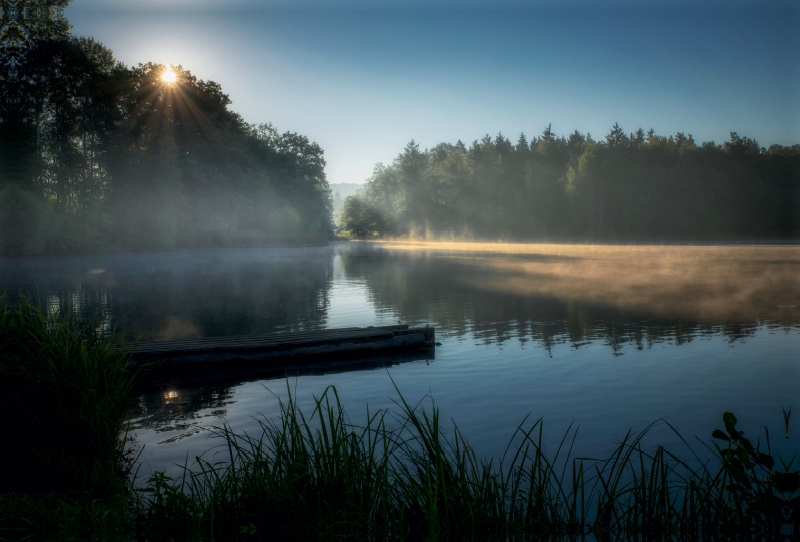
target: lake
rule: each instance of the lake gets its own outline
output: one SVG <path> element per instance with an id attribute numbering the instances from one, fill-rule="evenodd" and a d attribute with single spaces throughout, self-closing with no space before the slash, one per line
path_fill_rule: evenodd
<path id="1" fill-rule="evenodd" d="M 705 442 L 725 411 L 734 411 L 747 435 L 756 439 L 762 425 L 769 427 L 772 450 L 786 457 L 800 450 L 800 423 L 784 440 L 781 407 L 800 407 L 800 246 L 632 246 L 454 243 L 351 242 L 316 248 L 280 249 L 234 249 L 43 258 L 0 259 L 0 286 L 13 292 L 21 287 L 37 293 L 50 312 L 67 308 L 83 316 L 97 315 L 101 329 L 116 329 L 117 338 L 160 340 L 400 323 L 435 325 L 439 342 L 433 359 L 376 359 L 352 369 L 337 367 L 328 372 L 282 375 L 250 381 L 174 382 L 137 398 L 131 430 L 141 451 L 142 472 L 173 467 L 202 453 L 212 460 L 227 457 L 209 430 L 227 423 L 234 431 L 257 432 L 259 421 L 274 415 L 289 385 L 305 409 L 328 385 L 334 385 L 355 424 L 365 419 L 368 408 L 397 410 L 395 385 L 410 403 L 432 396 L 444 420 L 454 420 L 481 457 L 498 456 L 523 418 L 545 420 L 546 441 L 554 449 L 571 423 L 580 424 L 575 454 L 594 457 L 607 454 L 629 429 L 639 430 L 662 418 L 689 437 L 696 436 Z M 661 423 L 647 440 L 680 451 L 679 439 Z"/>

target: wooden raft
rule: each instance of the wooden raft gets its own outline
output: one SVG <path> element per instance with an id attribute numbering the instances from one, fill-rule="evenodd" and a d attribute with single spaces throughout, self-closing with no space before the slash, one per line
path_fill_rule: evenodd
<path id="1" fill-rule="evenodd" d="M 433 347 L 435 343 L 435 332 L 433 327 L 410 328 L 405 325 L 359 328 L 355 327 L 302 332 L 273 333 L 257 336 L 234 336 L 174 341 L 137 343 L 131 349 L 132 360 L 154 360 L 174 368 L 187 364 L 212 365 L 225 364 L 270 365 L 279 364 L 289 360 L 298 361 L 302 358 L 324 358 L 341 359 L 349 357 L 377 355 L 384 351 L 398 351 Z"/>

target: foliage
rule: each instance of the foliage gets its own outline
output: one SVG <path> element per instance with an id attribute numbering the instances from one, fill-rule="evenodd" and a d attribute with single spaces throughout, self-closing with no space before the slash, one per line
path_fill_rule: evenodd
<path id="1" fill-rule="evenodd" d="M 0 413 L 8 439 L 0 449 L 0 540 L 5 533 L 24 532 L 33 528 L 39 537 L 57 540 L 83 539 L 94 533 L 118 534 L 129 521 L 129 495 L 134 459 L 124 428 L 136 381 L 143 368 L 130 365 L 127 350 L 112 347 L 113 336 L 101 333 L 98 320 L 79 321 L 69 312 L 49 314 L 36 302 L 21 294 L 17 309 L 9 309 L 5 295 L 0 298 Z"/>
<path id="2" fill-rule="evenodd" d="M 377 540 L 566 540 L 592 533 L 599 540 L 759 540 L 781 532 L 783 524 L 797 525 L 800 520 L 800 473 L 790 470 L 792 461 L 775 470 L 774 458 L 750 443 L 735 426 L 733 415 L 725 412 L 726 431 L 714 431 L 714 437 L 726 440 L 727 446 L 710 448 L 715 452 L 713 461 L 701 463 L 686 446 L 697 467 L 659 446 L 653 454 L 643 450 L 642 441 L 653 425 L 638 435 L 627 434 L 608 460 L 573 459 L 570 452 L 578 430 L 568 430 L 553 458 L 544 454 L 542 419 L 526 427 L 523 420 L 498 463 L 479 460 L 455 425 L 447 437 L 435 406 L 409 405 L 400 395 L 395 423 L 388 423 L 386 412 L 368 414 L 365 426 L 353 426 L 341 406 L 335 388 L 329 388 L 317 401 L 309 419 L 296 407 L 290 394 L 277 419 L 264 422 L 257 436 L 235 435 L 225 426 L 217 434 L 228 448 L 229 461 L 213 464 L 199 457 L 177 481 L 156 472 L 139 491 L 143 498 L 137 503 L 139 537 L 170 540 L 182 533 L 222 540 L 252 539 L 311 540 L 352 539 Z"/>
<path id="3" fill-rule="evenodd" d="M 11 212 L 3 212 L 3 219 L 14 223 L 16 214 L 23 216 L 20 227 L 6 232 L 0 246 L 0 254 L 25 254 L 94 251 L 110 248 L 131 249 L 166 249 L 191 246 L 252 246 L 325 240 L 332 229 L 330 193 L 325 175 L 323 149 L 297 133 L 280 133 L 270 125 L 252 126 L 227 108 L 231 102 L 218 83 L 200 80 L 180 66 L 169 68 L 152 62 L 128 68 L 114 59 L 112 52 L 94 40 L 72 36 L 62 10 L 69 1 L 31 2 L 2 2 L 3 40 L 0 54 L 0 205 L 15 205 Z M 160 78 L 167 68 L 175 72 L 177 81 L 169 84 Z M 30 217 L 25 210 L 36 207 Z"/>
<path id="4" fill-rule="evenodd" d="M 340 212 L 339 229 L 350 237 L 360 239 L 365 239 L 370 238 L 379 233 L 388 230 L 384 216 L 378 210 L 362 197 L 358 195 L 348 196 L 344 201 Z"/>
<path id="5" fill-rule="evenodd" d="M 724 430 L 713 431 L 714 444 L 706 447 L 710 460 L 700 460 L 689 447 L 681 454 L 658 447 L 652 453 L 645 450 L 644 439 L 655 423 L 637 435 L 629 432 L 607 460 L 572 457 L 577 430 L 569 427 L 552 457 L 545 452 L 542 420 L 521 422 L 498 461 L 479 459 L 455 424 L 447 430 L 433 401 L 410 404 L 398 392 L 397 411 L 367 412 L 365 425 L 354 425 L 341 405 L 335 388 L 330 387 L 318 398 L 310 415 L 298 409 L 291 392 L 274 417 L 264 419 L 257 435 L 235 434 L 224 426 L 215 433 L 229 453 L 226 460 L 215 464 L 200 456 L 176 480 L 158 472 L 136 484 L 123 426 L 139 369 L 129 366 L 127 352 L 114 348 L 93 322 L 80 322 L 65 314 L 46 316 L 37 305 L 23 298 L 17 310 L 0 310 L 2 414 L 17 437 L 13 446 L 3 447 L 0 506 L 0 538 L 10 532 L 39 539 L 238 540 L 324 540 L 339 539 L 394 540 L 566 540 L 591 534 L 600 540 L 763 540 L 800 521 L 800 473 L 792 468 L 795 461 L 771 456 L 767 431 L 755 444 L 743 434 L 731 412 L 723 415 Z"/>
<path id="6" fill-rule="evenodd" d="M 146 365 L 132 366 L 127 349 L 113 346 L 113 334 L 106 333 L 98 320 L 79 320 L 68 310 L 52 313 L 21 293 L 17 308 L 9 308 L 6 295 L 0 296 L 0 413 L 7 438 L 0 450 L 0 541 L 9 533 L 33 531 L 40 538 L 58 540 L 84 539 L 101 534 L 115 538 L 130 524 L 130 494 L 135 456 L 125 430 L 128 412 L 132 404 L 135 384 Z"/>
<path id="7" fill-rule="evenodd" d="M 341 212 L 342 223 L 363 225 L 360 213 L 367 208 L 378 214 L 369 218 L 377 233 L 388 236 L 416 235 L 424 231 L 435 237 L 534 240 L 686 240 L 796 237 L 800 232 L 800 146 L 760 148 L 757 142 L 732 132 L 726 144 L 696 143 L 690 135 L 660 136 L 640 129 L 627 135 L 617 123 L 602 142 L 576 131 L 568 137 L 557 137 L 549 126 L 529 143 L 523 133 L 515 146 L 500 133 L 494 140 L 487 135 L 467 148 L 463 143 L 441 144 L 424 152 L 412 141 L 389 167 L 379 164 L 360 195 L 359 206 Z"/>
<path id="8" fill-rule="evenodd" d="M 112 346 L 113 336 L 103 333 L 98 320 L 80 321 L 68 312 L 49 314 L 24 294 L 20 294 L 19 306 L 14 310 L 8 308 L 5 295 L 0 300 L 0 411 L 9 435 L 15 435 L 15 445 L 0 448 L 1 464 L 7 468 L 0 480 L 0 492 L 23 492 L 37 494 L 63 492 L 91 500 L 116 494 L 128 485 L 129 465 L 125 460 L 126 448 L 124 421 L 131 405 L 134 386 L 142 367 L 130 364 L 127 349 Z"/>

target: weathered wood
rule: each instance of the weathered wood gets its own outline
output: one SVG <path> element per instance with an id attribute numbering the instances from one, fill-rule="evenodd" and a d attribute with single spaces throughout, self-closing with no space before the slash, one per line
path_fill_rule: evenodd
<path id="1" fill-rule="evenodd" d="M 132 348 L 133 353 L 179 351 L 187 351 L 232 348 L 266 347 L 299 344 L 309 344 L 358 338 L 379 337 L 392 337 L 393 333 L 385 331 L 374 330 L 354 330 L 344 333 L 327 333 L 305 334 L 284 333 L 271 335 L 230 338 L 210 338 L 156 343 L 138 344 Z"/>
<path id="2" fill-rule="evenodd" d="M 148 360 L 158 361 L 161 370 L 213 368 L 218 371 L 223 366 L 238 367 L 256 367 L 269 366 L 274 369 L 283 366 L 294 366 L 306 360 L 318 363 L 326 359 L 337 360 L 378 355 L 382 352 L 397 352 L 434 347 L 435 341 L 435 332 L 433 327 L 410 328 L 406 325 L 329 329 L 298 332 L 274 333 L 257 336 L 242 336 L 203 338 L 177 341 L 138 343 L 130 347 L 133 361 Z"/>

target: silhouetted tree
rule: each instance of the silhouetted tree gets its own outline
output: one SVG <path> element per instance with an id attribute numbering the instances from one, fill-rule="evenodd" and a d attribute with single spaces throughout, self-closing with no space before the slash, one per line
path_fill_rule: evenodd
<path id="1" fill-rule="evenodd" d="M 617 122 L 602 142 L 597 142 L 575 130 L 567 139 L 556 135 L 549 124 L 541 134 L 528 142 L 523 134 L 514 146 L 501 134 L 474 141 L 468 151 L 460 142 L 455 145 L 441 144 L 423 153 L 412 144 L 390 166 L 379 166 L 364 188 L 361 203 L 384 216 L 384 230 L 379 229 L 379 219 L 370 218 L 377 233 L 396 235 L 409 232 L 423 221 L 436 233 L 495 238 L 531 239 L 674 240 L 797 236 L 800 232 L 800 147 L 771 146 L 770 150 L 760 149 L 756 141 L 731 133 L 730 141 L 721 146 L 710 142 L 699 145 L 682 131 L 669 138 L 639 129 L 628 137 Z M 410 185 L 424 188 L 409 192 Z"/>
<path id="2" fill-rule="evenodd" d="M 113 53 L 96 41 L 72 36 L 63 13 L 67 0 L 0 1 L 1 44 L 0 49 L 0 205 L 2 226 L 0 249 L 1 253 L 29 253 L 98 250 L 111 246 L 142 249 L 187 246 L 261 245 L 278 242 L 302 243 L 324 239 L 332 232 L 331 201 L 322 149 L 303 135 L 290 132 L 281 134 L 270 125 L 251 126 L 229 109 L 230 99 L 216 82 L 200 80 L 180 66 L 173 67 L 177 80 L 170 84 L 161 78 L 168 67 L 150 62 L 129 68 L 114 60 Z"/>

